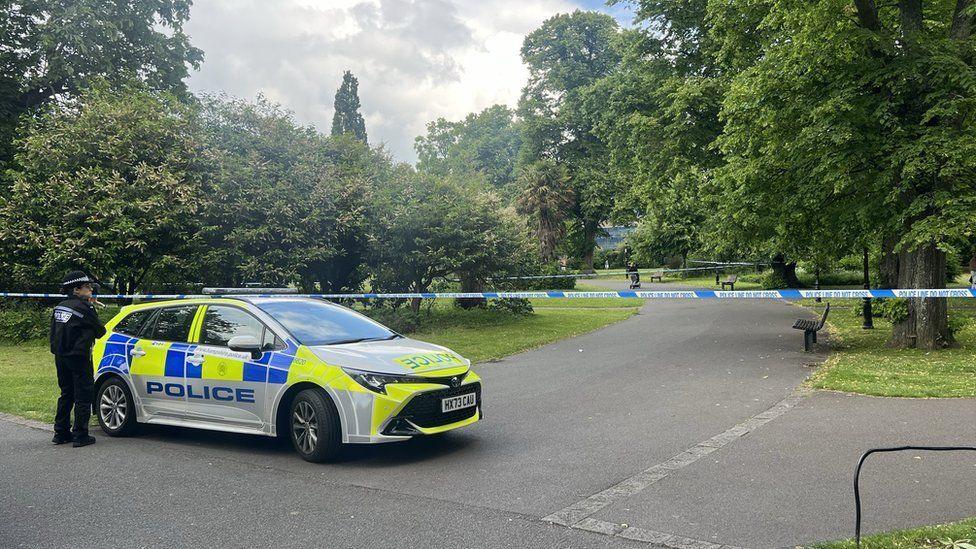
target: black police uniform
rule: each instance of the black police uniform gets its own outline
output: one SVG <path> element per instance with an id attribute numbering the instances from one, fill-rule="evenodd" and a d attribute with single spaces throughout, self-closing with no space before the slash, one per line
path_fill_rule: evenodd
<path id="1" fill-rule="evenodd" d="M 92 304 L 75 297 L 70 297 L 56 305 L 52 315 L 50 341 L 50 350 L 55 356 L 58 383 L 61 393 L 58 399 L 54 427 L 57 442 L 58 438 L 67 439 L 69 432 L 75 442 L 88 438 L 88 425 L 91 414 L 94 388 L 93 377 L 92 348 L 95 340 L 107 333 Z M 74 426 L 70 427 L 70 415 L 74 406 Z"/>

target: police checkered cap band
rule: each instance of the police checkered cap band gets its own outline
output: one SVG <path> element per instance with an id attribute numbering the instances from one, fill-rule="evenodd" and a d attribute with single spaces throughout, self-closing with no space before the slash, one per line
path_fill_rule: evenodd
<path id="1" fill-rule="evenodd" d="M 62 284 L 66 286 L 72 284 L 82 282 L 91 282 L 90 278 L 86 276 L 78 278 L 77 278 L 63 282 Z"/>

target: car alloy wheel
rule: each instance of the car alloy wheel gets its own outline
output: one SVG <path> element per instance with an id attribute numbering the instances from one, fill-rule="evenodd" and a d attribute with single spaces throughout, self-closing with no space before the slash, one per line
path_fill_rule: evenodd
<path id="1" fill-rule="evenodd" d="M 309 454 L 314 452 L 318 443 L 318 424 L 315 412 L 310 402 L 302 401 L 295 408 L 292 420 L 292 427 L 296 444 L 302 453 Z"/>
<path id="2" fill-rule="evenodd" d="M 99 413 L 102 421 L 110 430 L 115 431 L 119 430 L 124 424 L 129 410 L 128 403 L 126 396 L 122 389 L 119 385 L 111 384 L 102 393 L 99 405 Z"/>

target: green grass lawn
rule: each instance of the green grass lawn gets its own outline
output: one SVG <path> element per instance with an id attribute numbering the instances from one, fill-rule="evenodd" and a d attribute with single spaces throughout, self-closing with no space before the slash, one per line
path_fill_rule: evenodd
<path id="1" fill-rule="evenodd" d="M 18 345 L 0 344 L 0 411 L 38 420 L 47 421 L 53 420 L 54 407 L 58 392 L 54 361 L 46 342 L 32 342 Z"/>
<path id="2" fill-rule="evenodd" d="M 610 297 L 605 298 L 566 299 L 560 298 L 543 298 L 529 299 L 535 310 L 540 310 L 557 308 L 568 309 L 595 308 L 610 308 L 614 309 L 632 307 L 641 307 L 646 300 L 638 298 L 630 298 Z M 573 290 L 564 290 L 568 291 L 597 292 L 615 291 L 605 287 L 583 282 L 578 282 Z"/>
<path id="3" fill-rule="evenodd" d="M 976 546 L 976 517 L 959 522 L 941 525 L 936 525 L 875 535 L 861 538 L 861 549 L 970 549 L 960 543 L 969 543 Z M 811 549 L 855 549 L 855 542 L 851 540 L 843 540 L 814 545 Z"/>
<path id="4" fill-rule="evenodd" d="M 675 284 L 679 284 L 709 289 L 721 290 L 721 286 L 715 284 L 715 279 L 713 274 L 711 275 L 706 275 L 682 278 L 678 277 L 664 276 L 663 282 Z M 759 290 L 763 289 L 760 283 L 743 280 L 741 276 L 735 284 L 735 290 Z M 728 275 L 720 275 L 720 281 L 726 279 Z"/>
<path id="5" fill-rule="evenodd" d="M 683 277 L 670 275 L 663 276 L 662 283 L 685 285 L 696 288 L 715 289 L 721 289 L 721 286 L 715 284 L 714 274 L 707 274 L 703 275 Z M 741 276 L 735 285 L 735 290 L 758 290 L 763 289 L 760 283 L 743 280 Z M 656 280 L 652 282 L 649 274 L 642 271 L 641 276 L 642 290 L 654 290 L 654 286 L 659 283 Z M 604 280 L 629 280 L 625 275 L 611 275 L 609 276 L 600 276 L 599 279 Z M 597 274 L 612 273 L 618 271 L 611 269 L 610 271 L 602 270 L 596 270 Z M 725 280 L 728 274 L 721 274 L 719 280 Z M 584 283 L 577 283 L 577 288 L 587 285 Z"/>
<path id="6" fill-rule="evenodd" d="M 423 326 L 409 336 L 414 338 L 449 347 L 476 363 L 493 360 L 559 340 L 595 330 L 630 317 L 638 311 L 637 307 L 622 306 L 614 308 L 538 308 L 535 313 L 521 317 L 514 317 L 510 314 L 487 311 L 459 311 L 444 314 L 436 323 Z"/>
<path id="7" fill-rule="evenodd" d="M 643 300 L 612 299 L 598 307 L 581 305 L 573 307 L 558 306 L 540 307 L 533 314 L 517 315 L 502 311 L 484 310 L 464 310 L 454 307 L 450 300 L 438 301 L 427 313 L 422 313 L 416 331 L 407 335 L 417 339 L 447 346 L 476 363 L 493 360 L 559 340 L 592 331 L 625 319 L 635 314 Z M 0 411 L 46 422 L 53 421 L 54 407 L 58 392 L 53 357 L 48 350 L 46 341 L 34 341 L 18 344 L 0 343 Z M 546 306 L 570 301 L 546 299 Z M 111 315 L 104 315 L 106 321 Z"/>
<path id="8" fill-rule="evenodd" d="M 937 351 L 887 348 L 887 342 L 891 334 L 891 322 L 874 317 L 875 330 L 862 330 L 862 318 L 853 315 L 852 308 L 860 306 L 859 300 L 834 300 L 828 320 L 829 337 L 833 351 L 825 364 L 811 378 L 809 383 L 816 388 L 880 396 L 907 397 L 976 397 L 976 310 L 970 300 L 951 300 L 950 315 L 963 318 L 966 323 L 955 335 L 957 342 L 955 347 Z M 816 304 L 811 300 L 804 300 L 803 304 L 820 314 L 825 304 Z"/>

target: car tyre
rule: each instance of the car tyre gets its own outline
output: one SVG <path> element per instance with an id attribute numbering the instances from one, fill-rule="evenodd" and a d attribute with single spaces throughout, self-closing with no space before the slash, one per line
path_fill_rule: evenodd
<path id="1" fill-rule="evenodd" d="M 297 394 L 291 404 L 288 425 L 292 444 L 296 452 L 306 461 L 317 463 L 325 462 L 336 457 L 341 447 L 341 428 L 338 413 L 330 398 L 320 389 L 305 389 Z"/>
<path id="2" fill-rule="evenodd" d="M 99 425 L 105 434 L 112 437 L 120 437 L 129 436 L 135 433 L 137 429 L 135 406 L 130 390 L 124 381 L 113 376 L 100 385 L 96 393 L 94 409 Z"/>

